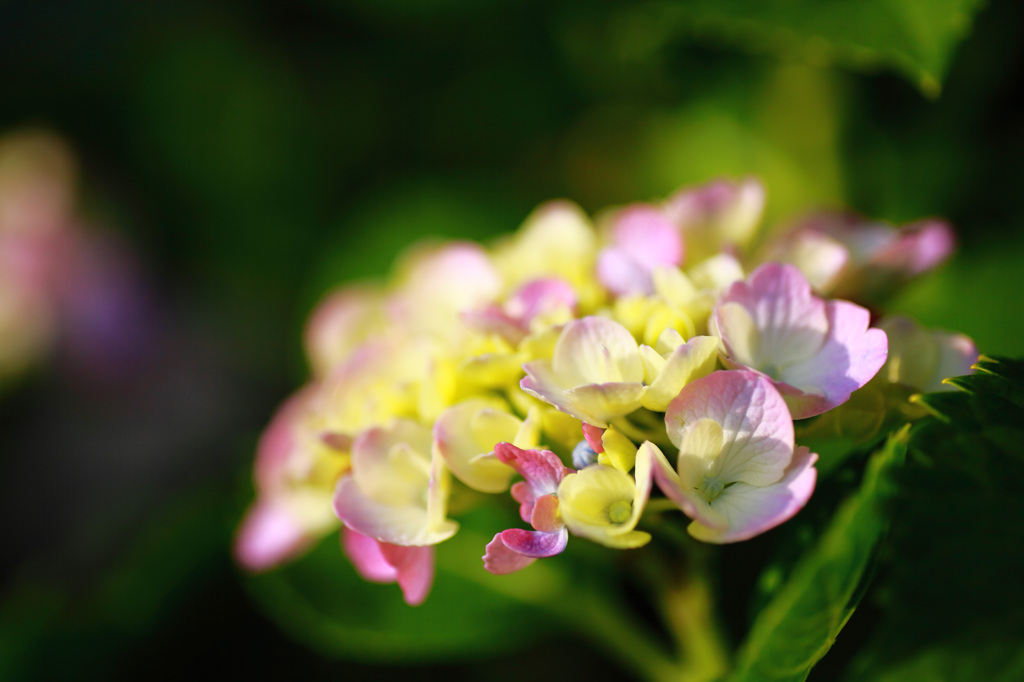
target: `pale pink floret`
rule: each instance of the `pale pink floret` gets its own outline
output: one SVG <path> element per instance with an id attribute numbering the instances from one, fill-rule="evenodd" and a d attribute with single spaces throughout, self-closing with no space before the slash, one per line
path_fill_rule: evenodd
<path id="1" fill-rule="evenodd" d="M 562 479 L 573 471 L 563 465 L 558 456 L 548 450 L 524 450 L 508 443 L 500 443 L 495 446 L 495 457 L 515 470 L 525 479 L 512 486 L 512 495 L 520 504 L 520 516 L 537 530 L 509 529 L 498 533 L 486 547 L 483 559 L 486 570 L 497 575 L 510 573 L 526 567 L 536 560 L 561 553 L 566 548 L 568 533 L 558 515 L 557 491 Z"/>
<path id="2" fill-rule="evenodd" d="M 762 216 L 765 200 L 764 186 L 757 179 L 749 178 L 742 181 L 717 180 L 701 186 L 681 190 L 667 200 L 664 207 L 666 215 L 682 230 L 688 264 L 694 265 L 722 251 L 742 250 L 752 239 Z"/>
<path id="3" fill-rule="evenodd" d="M 432 586 L 434 575 L 434 546 L 410 547 L 389 544 L 361 534 L 348 528 L 344 528 L 342 534 L 342 544 L 346 554 L 361 577 L 368 581 L 380 583 L 397 583 L 401 589 L 406 603 L 413 607 L 424 601 Z"/>
<path id="4" fill-rule="evenodd" d="M 653 469 L 654 479 L 665 494 L 693 520 L 688 530 L 694 537 L 707 542 L 726 543 L 747 539 L 785 522 L 806 504 L 814 488 L 817 473 L 813 466 L 818 457 L 804 448 L 794 446 L 794 429 L 785 402 L 767 378 L 757 373 L 740 370 L 715 372 L 686 386 L 672 403 L 666 415 L 667 433 L 680 452 L 674 466 L 658 451 Z"/>
<path id="5" fill-rule="evenodd" d="M 848 266 L 851 256 L 847 247 L 834 238 L 822 232 L 811 229 L 796 229 L 769 241 L 761 251 L 759 261 L 764 262 L 772 261 L 788 263 L 799 268 L 808 280 L 814 291 L 820 294 L 827 294 L 834 290 Z"/>
<path id="6" fill-rule="evenodd" d="M 275 499 L 257 500 L 247 512 L 235 538 L 234 555 L 239 564 L 251 571 L 262 571 L 267 570 L 301 554 L 310 546 L 315 538 L 289 512 L 287 508 L 281 505 Z"/>
<path id="7" fill-rule="evenodd" d="M 463 312 L 474 310 L 493 302 L 499 294 L 503 285 L 501 277 L 484 248 L 472 243 L 454 242 L 441 247 L 413 254 L 400 278 L 400 286 L 384 305 L 388 315 L 398 328 L 411 332 L 426 332 L 444 336 L 450 333 Z"/>
<path id="8" fill-rule="evenodd" d="M 301 467 L 307 456 L 299 435 L 299 423 L 316 391 L 315 385 L 309 385 L 298 392 L 281 406 L 262 435 L 257 450 L 254 474 L 257 500 L 246 513 L 235 540 L 235 556 L 239 563 L 249 570 L 258 571 L 269 569 L 301 554 L 325 531 L 321 524 L 312 524 L 295 513 L 294 507 L 288 504 L 290 471 Z"/>
<path id="9" fill-rule="evenodd" d="M 496 334 L 513 344 L 517 344 L 531 332 L 534 321 L 561 312 L 571 317 L 577 305 L 577 296 L 570 284 L 559 278 L 542 278 L 530 281 L 521 286 L 507 299 L 501 304 L 491 304 L 481 309 L 464 313 L 462 318 L 469 324 L 483 331 Z"/>
<path id="10" fill-rule="evenodd" d="M 945 221 L 930 219 L 911 224 L 899 229 L 894 239 L 873 255 L 871 264 L 904 272 L 910 276 L 917 275 L 935 267 L 948 258 L 955 248 L 955 237 L 951 227 Z"/>
<path id="11" fill-rule="evenodd" d="M 458 524 L 446 518 L 448 473 L 440 456 L 432 453 L 432 436 L 430 430 L 415 422 L 396 419 L 390 426 L 369 429 L 361 433 L 352 443 L 352 473 L 339 479 L 334 496 L 334 512 L 348 528 L 386 543 L 407 546 L 423 546 L 436 544 L 449 538 L 458 530 Z"/>
<path id="12" fill-rule="evenodd" d="M 926 219 L 898 228 L 882 222 L 871 222 L 851 214 L 824 214 L 808 220 L 804 229 L 816 229 L 838 240 L 849 248 L 853 265 L 886 268 L 911 276 L 919 274 L 938 265 L 950 255 L 955 245 L 955 238 L 951 228 L 944 220 Z"/>
<path id="13" fill-rule="evenodd" d="M 679 266 L 683 256 L 683 243 L 679 228 L 670 221 L 660 209 L 646 205 L 634 205 L 619 212 L 614 219 L 611 230 L 611 244 L 600 253 L 597 265 L 598 278 L 608 291 L 619 296 L 633 294 L 649 295 L 654 292 L 652 273 L 659 266 Z"/>
<path id="14" fill-rule="evenodd" d="M 871 222 L 853 214 L 833 212 L 818 214 L 805 219 L 800 224 L 769 247 L 765 258 L 784 260 L 799 265 L 811 279 L 817 291 L 834 296 L 861 301 L 870 301 L 890 294 L 908 280 L 938 266 L 951 254 L 955 246 L 955 238 L 952 228 L 943 220 L 927 219 L 898 228 L 882 222 Z M 810 246 L 818 254 L 815 259 L 800 254 Z M 820 272 L 825 262 L 831 263 L 832 271 L 827 277 Z M 844 253 L 842 261 L 834 254 L 838 250 Z"/>
<path id="15" fill-rule="evenodd" d="M 379 293 L 367 287 L 346 287 L 332 292 L 319 303 L 312 313 L 306 326 L 304 340 L 305 351 L 315 376 L 323 376 L 348 359 L 358 346 L 364 342 L 368 336 L 380 327 L 381 297 Z"/>
<path id="16" fill-rule="evenodd" d="M 869 328 L 870 314 L 866 309 L 846 301 L 825 301 L 812 295 L 810 285 L 797 268 L 787 264 L 768 263 L 755 270 L 747 280 L 734 283 L 721 296 L 713 312 L 713 324 L 725 347 L 724 362 L 728 367 L 753 369 L 766 374 L 784 397 L 795 419 L 802 419 L 822 413 L 848 400 L 852 392 L 867 383 L 885 362 L 888 347 L 885 331 Z"/>
<path id="17" fill-rule="evenodd" d="M 902 384 L 922 392 L 955 390 L 954 386 L 943 383 L 943 379 L 971 374 L 979 356 L 976 345 L 970 338 L 962 334 L 925 328 L 906 316 L 883 317 L 878 326 L 886 332 L 889 338 L 890 350 L 887 362 L 881 373 L 889 382 Z"/>

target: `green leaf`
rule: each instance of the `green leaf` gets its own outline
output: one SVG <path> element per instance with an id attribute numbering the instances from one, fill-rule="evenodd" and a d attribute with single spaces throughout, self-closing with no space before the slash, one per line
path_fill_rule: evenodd
<path id="1" fill-rule="evenodd" d="M 327 538 L 306 557 L 279 570 L 251 578 L 249 585 L 254 596 L 289 634 L 328 655 L 366 661 L 422 661 L 484 656 L 522 645 L 524 639 L 547 633 L 551 624 L 535 606 L 559 593 L 564 585 L 563 577 L 549 562 L 539 562 L 519 573 L 498 577 L 485 572 L 481 558 L 490 536 L 479 530 L 508 527 L 508 519 L 496 518 L 493 509 L 481 508 L 460 518 L 463 527 L 452 539 L 436 546 L 437 566 L 435 584 L 425 603 L 415 608 L 405 604 L 397 585 L 373 585 L 361 580 L 343 554 L 336 534 Z"/>
<path id="2" fill-rule="evenodd" d="M 974 395 L 992 394 L 997 395 L 1010 401 L 1019 408 L 1024 409 L 1024 365 L 1008 360 L 1003 360 L 982 356 L 974 366 L 975 373 L 967 376 L 948 379 L 945 382 Z"/>
<path id="3" fill-rule="evenodd" d="M 1024 533 L 1024 406 L 1021 399 L 1024 363 L 1005 359 L 981 358 L 974 374 L 949 381 L 962 391 L 925 395 L 919 400 L 937 415 L 913 430 L 908 448 L 908 462 L 898 475 L 900 494 L 891 501 L 890 514 L 893 521 L 884 576 L 872 592 L 881 617 L 871 628 L 872 637 L 848 668 L 845 680 L 934 680 L 941 682 L 1021 679 L 1024 672 L 1024 596 L 1024 548 L 1019 541 Z"/>
<path id="4" fill-rule="evenodd" d="M 757 617 L 739 653 L 732 681 L 803 680 L 817 661 L 827 652 L 856 607 L 867 586 L 878 547 L 888 525 L 882 504 L 893 492 L 892 471 L 902 465 L 905 455 L 908 429 L 904 428 L 889 438 L 885 446 L 871 458 L 859 492 L 844 503 L 818 543 L 798 562 L 787 581 Z"/>
<path id="5" fill-rule="evenodd" d="M 899 72 L 929 96 L 937 96 L 957 46 L 967 35 L 973 16 L 983 3 L 979 0 L 788 0 L 773 2 L 755 0 L 691 0 L 687 2 L 663 3 L 653 6 L 670 24 L 686 30 L 696 36 L 732 44 L 751 51 L 796 55 L 818 64 L 836 63 L 856 69 L 886 68 Z"/>

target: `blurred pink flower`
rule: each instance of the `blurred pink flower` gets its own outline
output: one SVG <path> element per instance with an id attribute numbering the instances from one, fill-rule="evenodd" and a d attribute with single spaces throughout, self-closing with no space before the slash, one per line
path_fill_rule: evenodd
<path id="1" fill-rule="evenodd" d="M 652 273 L 658 266 L 677 266 L 682 262 L 684 246 L 679 228 L 668 219 L 663 211 L 654 206 L 639 204 L 620 209 L 611 220 L 611 244 L 600 252 L 597 264 L 597 277 L 607 290 L 617 296 L 633 294 L 650 294 L 654 292 Z"/>
<path id="2" fill-rule="evenodd" d="M 408 547 L 386 543 L 361 534 L 345 527 L 342 532 L 342 545 L 346 555 L 352 563 L 359 575 L 368 581 L 380 583 L 397 583 L 401 589 L 405 602 L 411 606 L 420 605 L 429 594 L 434 578 L 434 546 Z"/>
<path id="3" fill-rule="evenodd" d="M 577 304 L 577 296 L 571 285 L 559 278 L 542 278 L 528 281 L 519 287 L 501 304 L 492 303 L 480 309 L 465 312 L 462 317 L 469 324 L 478 329 L 499 335 L 511 344 L 516 345 L 532 331 L 535 320 L 541 320 L 550 315 L 562 314 L 572 317 Z"/>
<path id="4" fill-rule="evenodd" d="M 722 251 L 742 250 L 748 245 L 754 236 L 761 219 L 765 202 L 765 190 L 760 182 L 752 177 L 741 181 L 718 180 L 696 187 L 683 188 L 666 201 L 664 207 L 665 214 L 682 230 L 687 265 L 695 265 Z"/>
<path id="5" fill-rule="evenodd" d="M 873 302 L 890 295 L 909 280 L 941 264 L 952 252 L 955 246 L 955 238 L 951 227 L 942 220 L 926 219 L 897 228 L 883 222 L 868 221 L 854 214 L 837 212 L 824 212 L 806 218 L 790 231 L 771 241 L 761 253 L 761 261 L 777 260 L 794 264 L 804 271 L 818 293 L 863 302 Z"/>

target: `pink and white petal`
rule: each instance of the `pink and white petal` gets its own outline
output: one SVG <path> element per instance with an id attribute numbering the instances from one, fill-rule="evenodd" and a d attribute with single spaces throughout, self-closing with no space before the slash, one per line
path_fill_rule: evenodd
<path id="1" fill-rule="evenodd" d="M 257 501 L 246 514 L 235 539 L 234 552 L 236 560 L 246 569 L 252 571 L 265 571 L 300 555 L 309 547 L 314 538 L 282 506 L 266 501 Z"/>
<path id="2" fill-rule="evenodd" d="M 390 583 L 395 581 L 397 577 L 397 572 L 395 568 L 385 557 L 381 549 L 381 543 L 377 540 L 344 526 L 341 536 L 343 550 L 361 577 L 366 580 L 379 583 Z"/>
<path id="3" fill-rule="evenodd" d="M 787 383 L 772 379 L 773 384 L 783 398 L 794 420 L 804 419 L 824 413 L 839 404 L 826 396 L 816 393 L 805 392 Z"/>
<path id="4" fill-rule="evenodd" d="M 771 377 L 753 368 L 726 357 L 721 357 L 722 364 L 729 370 L 747 371 L 759 374 L 771 381 L 786 403 L 792 419 L 804 419 L 824 412 L 833 407 L 828 398 L 823 395 L 803 391 L 789 384 Z"/>
<path id="5" fill-rule="evenodd" d="M 633 294 L 650 295 L 654 288 L 650 269 L 646 268 L 621 248 L 615 247 L 608 247 L 599 254 L 596 269 L 598 280 L 609 292 L 616 296 L 625 296 Z"/>
<path id="6" fill-rule="evenodd" d="M 613 320 L 595 316 L 590 316 L 568 323 L 563 329 L 555 346 L 552 362 L 553 371 L 564 388 L 609 382 L 641 382 L 643 378 L 643 366 L 637 342 L 627 329 Z"/>
<path id="7" fill-rule="evenodd" d="M 769 379 L 758 373 L 740 370 L 715 371 L 687 385 L 670 404 L 666 413 L 666 428 L 671 441 L 678 447 L 682 447 L 689 427 L 703 419 L 711 419 L 723 427 L 723 451 L 714 464 L 716 474 L 729 482 L 741 481 L 754 485 L 766 485 L 779 480 L 790 460 L 794 442 L 793 427 L 788 408 Z"/>
<path id="8" fill-rule="evenodd" d="M 522 569 L 531 564 L 538 558 L 544 558 L 560 554 L 567 546 L 568 534 L 564 527 L 555 532 L 528 531 L 520 529 L 508 529 L 497 534 L 487 546 L 483 557 L 485 569 L 496 575 L 508 574 Z"/>
<path id="9" fill-rule="evenodd" d="M 767 365 L 785 366 L 816 353 L 824 343 L 829 327 L 824 301 L 812 295 L 809 282 L 797 268 L 789 264 L 767 263 L 757 268 L 748 279 L 749 285 L 749 295 L 753 300 L 754 306 L 747 306 L 753 316 L 759 331 L 759 345 L 756 351 L 759 360 L 757 367 L 764 370 Z M 729 291 L 743 285 L 734 283 Z M 722 300 L 731 300 L 727 292 Z"/>
<path id="10" fill-rule="evenodd" d="M 749 539 L 779 525 L 793 516 L 805 505 L 814 490 L 817 472 L 813 465 L 818 458 L 805 447 L 799 447 L 794 454 L 793 463 L 787 468 L 784 478 L 776 484 L 760 487 L 737 483 L 723 491 L 713 502 L 713 508 L 727 520 L 728 527 L 724 529 L 706 525 L 697 519 L 687 529 L 692 536 L 702 541 L 723 544 Z"/>
<path id="11" fill-rule="evenodd" d="M 396 580 L 402 591 L 404 599 L 409 606 L 416 606 L 422 603 L 428 595 L 433 583 L 435 567 L 433 546 L 402 546 L 385 543 L 381 543 L 380 550 L 386 561 L 394 567 L 396 574 Z"/>
<path id="12" fill-rule="evenodd" d="M 808 280 L 815 292 L 824 293 L 831 291 L 850 261 L 850 254 L 846 246 L 833 237 L 811 227 L 803 227 L 794 230 L 771 242 L 761 252 L 761 261 L 776 261 L 788 263 L 798 267 Z"/>
<path id="13" fill-rule="evenodd" d="M 854 214 L 829 214 L 825 213 L 813 218 L 809 224 L 840 241 L 849 249 L 853 266 L 865 266 L 878 254 L 887 248 L 896 238 L 896 230 L 890 225 L 883 223 L 872 223 Z"/>
<path id="14" fill-rule="evenodd" d="M 826 306 L 830 329 L 826 342 L 818 353 L 783 370 L 779 379 L 805 392 L 824 395 L 830 408 L 845 402 L 853 391 L 866 384 L 884 364 L 888 353 L 888 341 L 885 332 L 879 329 L 869 328 L 870 314 L 865 308 L 846 301 L 829 301 Z M 797 419 L 814 415 L 802 413 L 793 415 Z"/>
<path id="15" fill-rule="evenodd" d="M 419 506 L 393 506 L 380 503 L 366 495 L 360 489 L 351 475 L 342 477 L 337 486 L 334 499 L 335 513 L 345 525 L 360 533 L 385 542 L 408 546 L 420 546 L 436 544 L 450 538 L 458 530 L 458 523 L 448 520 L 432 524 L 426 508 Z"/>
<path id="16" fill-rule="evenodd" d="M 569 406 L 568 412 L 581 420 L 596 426 L 606 427 L 609 420 L 624 416 L 640 408 L 647 389 L 642 383 L 609 382 L 609 383 L 581 385 L 564 392 Z"/>

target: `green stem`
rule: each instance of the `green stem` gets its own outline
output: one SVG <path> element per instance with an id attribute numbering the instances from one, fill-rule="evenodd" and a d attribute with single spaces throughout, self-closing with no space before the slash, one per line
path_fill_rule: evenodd
<path id="1" fill-rule="evenodd" d="M 677 643 L 684 673 L 681 679 L 691 682 L 707 682 L 720 678 L 727 671 L 729 664 L 728 645 L 717 616 L 711 577 L 713 553 L 708 546 L 694 540 L 678 524 L 662 523 L 657 526 L 658 535 L 669 542 L 678 552 L 673 555 L 682 557 L 682 567 L 675 562 L 668 566 L 668 579 L 660 581 L 662 596 L 661 606 L 664 618 Z"/>
<path id="2" fill-rule="evenodd" d="M 667 439 L 663 426 L 659 429 L 653 429 L 645 428 L 625 417 L 616 419 L 611 422 L 614 427 L 633 441 L 638 444 L 646 440 L 653 442 L 661 448 L 670 448 L 671 444 Z"/>
<path id="3" fill-rule="evenodd" d="M 714 612 L 713 598 L 707 581 L 696 575 L 687 578 L 677 587 L 666 594 L 665 604 L 667 619 L 679 646 L 684 672 L 681 679 L 691 682 L 707 682 L 718 679 L 726 672 L 728 665 L 727 651 Z"/>
<path id="4" fill-rule="evenodd" d="M 652 498 L 654 499 L 649 499 L 644 509 L 645 513 L 656 514 L 673 511 L 679 511 L 678 504 L 667 498 Z"/>

